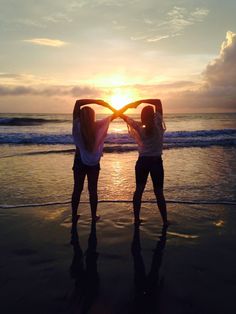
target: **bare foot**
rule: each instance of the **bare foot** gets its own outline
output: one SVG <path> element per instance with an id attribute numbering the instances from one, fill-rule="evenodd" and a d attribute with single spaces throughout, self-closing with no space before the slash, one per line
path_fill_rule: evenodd
<path id="1" fill-rule="evenodd" d="M 92 221 L 95 222 L 97 222 L 100 218 L 100 216 L 99 216 L 95 215 L 97 216 L 92 217 Z"/>
<path id="2" fill-rule="evenodd" d="M 143 221 L 143 220 L 139 218 L 135 218 L 134 221 L 135 226 L 136 225 L 140 225 Z"/>
<path id="3" fill-rule="evenodd" d="M 72 221 L 71 234 L 76 230 L 77 230 L 77 223 L 80 217 L 80 215 L 76 215 L 72 217 Z"/>
<path id="4" fill-rule="evenodd" d="M 77 223 L 80 217 L 80 215 L 74 215 L 76 216 L 72 216 L 72 223 L 75 224 Z"/>

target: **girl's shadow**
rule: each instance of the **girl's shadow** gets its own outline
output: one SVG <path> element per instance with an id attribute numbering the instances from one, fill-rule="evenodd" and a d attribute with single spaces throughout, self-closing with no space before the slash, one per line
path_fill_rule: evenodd
<path id="1" fill-rule="evenodd" d="M 145 266 L 141 252 L 139 225 L 134 225 L 134 232 L 131 250 L 133 258 L 134 268 L 134 282 L 135 288 L 133 308 L 133 313 L 140 313 L 144 314 L 149 313 L 160 313 L 160 296 L 163 285 L 163 280 L 160 280 L 159 275 L 159 271 L 161 266 L 163 254 L 166 242 L 166 237 L 167 227 L 163 227 L 161 235 L 154 249 L 152 259 L 150 271 L 146 274 Z"/>
<path id="2" fill-rule="evenodd" d="M 84 255 L 80 246 L 78 233 L 76 227 L 72 227 L 71 234 L 71 243 L 73 246 L 73 250 L 74 252 L 72 262 L 70 268 L 70 274 L 75 284 L 73 294 L 73 307 L 75 307 L 75 313 L 88 313 L 98 295 L 99 291 L 99 277 L 97 267 L 98 253 L 96 252 L 97 246 L 96 223 L 92 221 L 90 234 L 88 240 L 88 247 Z"/>

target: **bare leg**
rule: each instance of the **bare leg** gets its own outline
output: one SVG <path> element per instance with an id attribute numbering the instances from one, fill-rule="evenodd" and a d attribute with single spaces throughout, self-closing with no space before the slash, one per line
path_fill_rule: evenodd
<path id="1" fill-rule="evenodd" d="M 167 214 L 166 203 L 163 190 L 164 182 L 164 170 L 163 166 L 162 159 L 159 159 L 152 167 L 150 172 L 153 184 L 153 187 L 156 198 L 157 204 L 158 207 L 162 218 L 163 224 L 166 228 L 168 225 Z"/>
<path id="2" fill-rule="evenodd" d="M 85 176 L 86 176 L 85 172 L 75 169 L 74 172 L 74 188 L 73 190 L 71 203 L 72 205 L 72 223 L 76 225 L 78 218 L 77 212 L 80 200 L 81 192 L 82 194 L 84 184 Z"/>
<path id="3" fill-rule="evenodd" d="M 165 226 L 168 226 L 167 214 L 166 203 L 164 195 L 163 190 L 162 188 L 154 188 L 154 192 L 155 194 L 158 207 L 163 221 L 163 225 Z"/>
<path id="4" fill-rule="evenodd" d="M 135 223 L 140 223 L 140 212 L 142 196 L 143 192 L 145 188 L 146 183 L 144 184 L 138 184 L 136 185 L 136 189 L 133 196 L 133 203 L 134 217 Z"/>
<path id="5" fill-rule="evenodd" d="M 97 211 L 98 197 L 97 189 L 99 174 L 99 168 L 95 169 L 90 169 L 92 170 L 88 172 L 88 184 L 89 196 L 91 212 L 92 219 L 95 221 L 97 221 L 100 217 L 96 215 Z"/>

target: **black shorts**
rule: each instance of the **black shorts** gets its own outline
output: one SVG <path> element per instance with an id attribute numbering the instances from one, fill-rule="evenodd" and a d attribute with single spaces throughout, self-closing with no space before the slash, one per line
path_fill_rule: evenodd
<path id="1" fill-rule="evenodd" d="M 139 157 L 136 163 L 135 169 L 136 183 L 137 185 L 142 184 L 146 184 L 149 173 L 150 173 L 154 188 L 159 188 L 163 189 L 164 181 L 164 172 L 162 158 L 158 156 L 141 156 L 143 157 Z"/>
<path id="2" fill-rule="evenodd" d="M 84 164 L 82 161 L 80 154 L 76 153 L 74 159 L 74 163 L 72 169 L 74 171 L 78 171 L 83 172 L 87 174 L 88 173 L 96 173 L 100 171 L 100 163 L 96 164 L 98 165 L 91 166 Z"/>

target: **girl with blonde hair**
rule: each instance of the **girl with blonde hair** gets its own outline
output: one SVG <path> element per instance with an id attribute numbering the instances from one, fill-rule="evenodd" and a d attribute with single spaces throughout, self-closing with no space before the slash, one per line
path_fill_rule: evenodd
<path id="1" fill-rule="evenodd" d="M 97 208 L 98 198 L 97 189 L 100 166 L 100 161 L 103 151 L 104 141 L 108 130 L 109 124 L 117 115 L 113 114 L 101 120 L 96 121 L 95 116 L 95 112 L 91 107 L 85 106 L 91 104 L 97 104 L 108 108 L 115 112 L 115 110 L 107 103 L 102 100 L 88 99 L 81 99 L 76 101 L 73 113 L 73 129 L 72 131 L 74 142 L 76 146 L 73 169 L 74 177 L 74 187 L 72 195 L 72 224 L 76 225 L 79 216 L 77 213 L 81 194 L 83 189 L 85 178 L 87 175 L 89 196 L 92 220 L 96 221 L 100 218 L 97 215 Z"/>
<path id="2" fill-rule="evenodd" d="M 135 168 L 136 188 L 133 197 L 133 206 L 135 223 L 140 223 L 140 212 L 142 195 L 145 188 L 149 172 L 153 183 L 153 187 L 157 203 L 162 219 L 164 226 L 168 225 L 166 205 L 163 189 L 164 185 L 164 172 L 162 158 L 163 140 L 163 136 L 165 129 L 165 124 L 163 120 L 163 113 L 161 101 L 158 99 L 147 99 L 136 101 L 125 106 L 124 110 L 131 108 L 135 108 L 142 103 L 148 103 L 152 105 L 145 106 L 142 110 L 141 115 L 141 122 L 136 121 L 123 114 L 119 116 L 126 121 L 130 135 L 134 138 L 138 145 L 139 156 Z M 155 106 L 155 112 L 153 111 Z"/>

